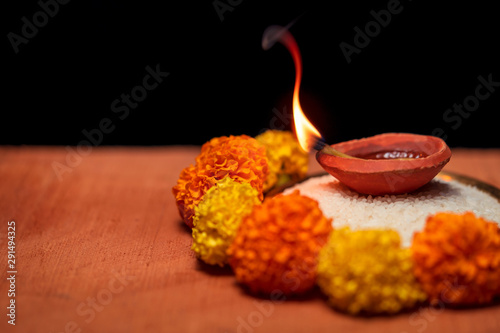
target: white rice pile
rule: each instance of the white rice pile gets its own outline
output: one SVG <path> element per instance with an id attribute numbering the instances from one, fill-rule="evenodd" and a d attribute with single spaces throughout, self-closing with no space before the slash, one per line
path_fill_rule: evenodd
<path id="1" fill-rule="evenodd" d="M 298 188 L 301 194 L 317 200 L 325 216 L 333 218 L 333 227 L 349 226 L 353 229 L 371 229 L 376 228 L 393 229 L 399 232 L 403 247 L 410 247 L 414 232 L 423 230 L 427 217 L 438 212 L 451 212 L 462 213 L 471 210 L 475 215 L 500 224 L 500 203 L 494 197 L 471 186 L 462 184 L 454 180 L 447 182 L 436 178 L 420 189 L 410 194 L 377 196 L 363 195 L 351 190 L 330 175 L 315 177 L 294 186 L 284 191 L 285 195 Z"/>

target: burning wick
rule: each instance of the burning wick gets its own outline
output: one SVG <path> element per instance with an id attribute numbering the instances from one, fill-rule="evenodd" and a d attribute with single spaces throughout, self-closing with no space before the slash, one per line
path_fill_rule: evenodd
<path id="1" fill-rule="evenodd" d="M 295 131 L 298 141 L 304 151 L 309 151 L 313 148 L 321 151 L 327 154 L 348 158 L 356 158 L 340 152 L 333 148 L 325 142 L 318 130 L 311 124 L 304 114 L 300 105 L 299 96 L 299 92 L 302 75 L 302 64 L 300 51 L 294 37 L 288 30 L 297 20 L 297 18 L 285 27 L 277 25 L 269 26 L 264 32 L 262 40 L 262 47 L 265 51 L 269 49 L 278 41 L 287 48 L 293 59 L 296 72 L 295 83 L 293 95 L 293 115 Z"/>

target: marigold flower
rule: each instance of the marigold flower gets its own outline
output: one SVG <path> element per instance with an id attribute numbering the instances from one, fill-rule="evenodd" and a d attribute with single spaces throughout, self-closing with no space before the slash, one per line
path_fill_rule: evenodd
<path id="1" fill-rule="evenodd" d="M 176 199 L 177 206 L 180 216 L 189 227 L 192 227 L 192 220 L 194 213 L 194 208 L 202 198 L 206 191 L 214 185 L 218 180 L 214 177 L 207 176 L 199 171 L 198 167 L 192 165 L 182 170 L 178 180 L 177 185 L 173 187 L 173 193 Z"/>
<path id="2" fill-rule="evenodd" d="M 500 229 L 497 223 L 491 222 L 467 212 L 463 214 L 445 213 L 439 213 L 427 219 L 424 230 L 415 234 L 411 248 L 415 264 L 415 274 L 424 289 L 429 295 L 432 301 L 440 301 L 452 305 L 483 304 L 491 301 L 495 295 L 500 295 Z"/>
<path id="3" fill-rule="evenodd" d="M 327 243 L 319 254 L 317 283 L 321 289 L 329 298 L 329 302 L 334 308 L 352 314 L 356 314 L 361 312 L 373 314 L 388 313 L 395 313 L 403 309 L 414 306 L 417 302 L 425 300 L 426 296 L 419 286 L 413 275 L 413 265 L 409 249 L 400 248 L 400 236 L 395 230 L 365 230 L 351 231 L 347 226 L 333 231 Z"/>
<path id="4" fill-rule="evenodd" d="M 200 259 L 209 264 L 223 266 L 227 261 L 226 251 L 235 236 L 238 227 L 243 217 L 250 213 L 255 205 L 260 203 L 258 196 L 258 192 L 247 183 L 239 183 L 229 177 L 225 177 L 206 192 L 203 198 L 195 208 L 195 213 L 193 221 L 194 226 L 192 230 L 193 242 L 192 249 Z"/>
<path id="5" fill-rule="evenodd" d="M 289 195 L 280 195 L 266 199 L 262 205 L 255 206 L 252 212 L 243 219 L 233 242 L 228 249 L 229 263 L 233 269 L 237 279 L 241 283 L 248 286 L 254 292 L 271 293 L 278 290 L 284 294 L 299 293 L 307 290 L 315 284 L 317 254 L 326 241 L 332 228 L 330 219 L 326 219 L 315 200 L 301 195 L 297 190 Z"/>
<path id="6" fill-rule="evenodd" d="M 269 174 L 264 184 L 264 192 L 270 189 L 274 186 L 285 182 L 289 179 L 299 179 L 305 177 L 308 169 L 308 154 L 300 146 L 291 132 L 287 131 L 273 130 L 269 130 L 257 136 L 256 140 L 263 144 L 266 148 L 266 153 L 269 165 Z"/>
<path id="7" fill-rule="evenodd" d="M 265 147 L 258 143 L 255 139 L 245 135 L 239 136 L 219 137 L 211 140 L 202 146 L 201 152 L 196 159 L 196 165 L 185 168 L 181 173 L 177 183 L 173 188 L 173 191 L 180 214 L 186 224 L 191 227 L 193 226 L 192 221 L 194 213 L 194 208 L 201 200 L 206 191 L 227 175 L 240 183 L 248 183 L 259 192 L 259 200 L 263 200 L 263 185 L 268 173 L 268 169 L 267 158 L 265 154 Z"/>

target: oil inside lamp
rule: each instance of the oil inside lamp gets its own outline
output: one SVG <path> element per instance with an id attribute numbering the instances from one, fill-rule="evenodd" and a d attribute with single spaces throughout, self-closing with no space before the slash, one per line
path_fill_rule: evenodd
<path id="1" fill-rule="evenodd" d="M 286 27 L 274 25 L 267 28 L 264 33 L 262 41 L 262 46 L 266 51 L 278 41 L 287 48 L 293 59 L 296 73 L 293 97 L 293 116 L 296 136 L 300 145 L 306 152 L 314 148 L 318 150 L 316 157 L 319 164 L 330 174 L 349 187 L 361 193 L 376 195 L 405 193 L 410 192 L 424 185 L 433 179 L 451 158 L 451 151 L 444 141 L 436 137 L 413 134 L 399 133 L 388 133 L 358 140 L 354 140 L 332 145 L 326 144 L 319 132 L 306 117 L 301 107 L 299 99 L 299 92 L 302 75 L 302 63 L 299 48 L 293 36 L 288 30 L 291 24 Z"/>

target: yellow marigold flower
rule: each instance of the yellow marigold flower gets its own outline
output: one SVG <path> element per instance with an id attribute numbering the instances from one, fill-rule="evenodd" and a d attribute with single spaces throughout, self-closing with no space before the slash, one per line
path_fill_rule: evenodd
<path id="1" fill-rule="evenodd" d="M 400 244 L 400 236 L 395 230 L 366 230 L 352 231 L 347 227 L 333 230 L 327 244 L 319 254 L 317 283 L 323 292 L 328 296 L 330 304 L 337 309 L 351 314 L 364 313 L 376 314 L 387 313 L 395 313 L 403 309 L 413 307 L 417 302 L 426 300 L 426 295 L 420 288 L 413 274 L 413 265 L 409 249 L 401 249 Z"/>
<path id="2" fill-rule="evenodd" d="M 289 179 L 299 179 L 305 177 L 308 169 L 308 154 L 300 146 L 291 132 L 287 131 L 273 130 L 269 130 L 257 136 L 256 140 L 263 144 L 266 148 L 266 154 L 268 159 L 269 169 L 269 174 L 264 184 L 264 192 L 270 189 L 274 186 L 285 182 Z"/>
<path id="3" fill-rule="evenodd" d="M 233 242 L 228 249 L 229 261 L 238 281 L 247 286 L 254 292 L 271 293 L 278 290 L 284 294 L 299 293 L 303 292 L 314 286 L 316 275 L 317 254 L 326 241 L 331 230 L 331 219 L 326 219 L 315 200 L 301 195 L 296 191 L 289 195 L 279 195 L 265 200 L 262 205 L 255 206 L 252 212 L 243 219 Z"/>
<path id="4" fill-rule="evenodd" d="M 268 165 L 264 147 L 253 138 L 245 135 L 234 136 L 214 138 L 202 146 L 201 152 L 196 159 L 196 165 L 185 168 L 181 173 L 178 182 L 172 189 L 181 216 L 186 224 L 191 227 L 194 213 L 194 208 L 201 200 L 206 191 L 227 175 L 240 183 L 248 183 L 259 192 L 259 199 L 263 200 L 263 185 L 268 173 Z"/>
<path id="5" fill-rule="evenodd" d="M 500 229 L 497 223 L 491 222 L 468 212 L 464 214 L 439 213 L 427 219 L 424 230 L 415 234 L 411 248 L 415 264 L 415 274 L 424 289 L 429 295 L 432 301 L 441 301 L 447 304 L 457 305 L 474 304 L 481 304 L 490 302 L 496 295 L 500 295 Z"/>
<path id="6" fill-rule="evenodd" d="M 209 264 L 223 266 L 227 261 L 226 251 L 235 236 L 238 227 L 244 216 L 250 213 L 255 205 L 260 203 L 258 196 L 258 192 L 247 183 L 239 183 L 229 177 L 226 177 L 206 192 L 203 198 L 195 208 L 195 213 L 193 221 L 194 226 L 192 230 L 193 242 L 192 249 L 200 259 Z"/>

